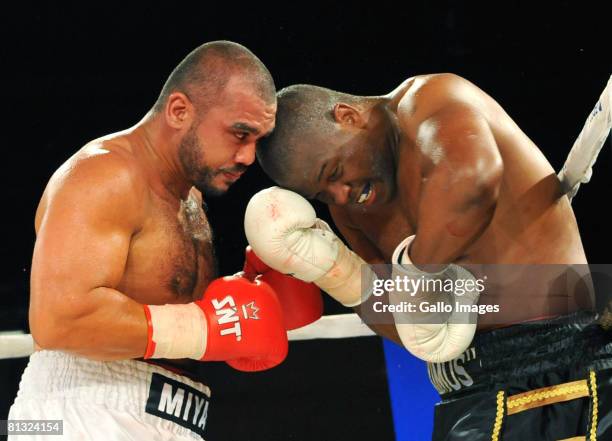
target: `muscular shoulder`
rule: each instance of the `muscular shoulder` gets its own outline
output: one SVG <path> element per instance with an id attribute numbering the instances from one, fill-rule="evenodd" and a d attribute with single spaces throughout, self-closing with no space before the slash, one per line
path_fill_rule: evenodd
<path id="1" fill-rule="evenodd" d="M 409 133 L 415 134 L 421 122 L 425 120 L 435 113 L 446 107 L 459 104 L 470 107 L 477 107 L 482 92 L 473 84 L 467 80 L 455 74 L 449 73 L 442 73 L 438 74 L 422 75 L 408 79 L 411 83 L 399 102 L 397 112 L 399 123 L 403 130 Z"/>
<path id="2" fill-rule="evenodd" d="M 138 227 L 141 223 L 148 192 L 146 177 L 132 152 L 119 141 L 97 140 L 86 145 L 60 166 L 50 179 L 42 198 L 36 216 L 36 228 L 48 209 L 54 205 L 65 205 L 73 202 L 75 209 L 97 209 L 111 216 L 123 217 L 125 221 Z"/>

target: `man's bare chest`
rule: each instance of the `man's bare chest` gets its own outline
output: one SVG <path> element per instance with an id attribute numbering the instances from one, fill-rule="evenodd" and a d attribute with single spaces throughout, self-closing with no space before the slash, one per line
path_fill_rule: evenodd
<path id="1" fill-rule="evenodd" d="M 379 207 L 375 210 L 363 212 L 358 208 L 349 214 L 355 228 L 359 229 L 378 250 L 384 257 L 386 261 L 390 262 L 393 252 L 402 240 L 415 233 L 397 203 L 390 203 L 383 207 Z"/>
<path id="2" fill-rule="evenodd" d="M 142 230 L 133 237 L 128 255 L 124 281 L 128 295 L 146 296 L 151 298 L 148 303 L 182 303 L 200 298 L 205 288 L 217 275 L 216 262 L 214 253 L 212 232 L 206 214 L 198 201 L 191 196 L 185 200 L 175 204 L 159 199 L 154 200 L 150 208 L 148 218 Z"/>

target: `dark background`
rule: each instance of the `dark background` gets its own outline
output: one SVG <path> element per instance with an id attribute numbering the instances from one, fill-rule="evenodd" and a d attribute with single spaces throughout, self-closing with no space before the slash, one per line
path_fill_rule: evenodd
<path id="1" fill-rule="evenodd" d="M 71 154 L 90 139 L 129 127 L 138 121 L 153 103 L 168 73 L 188 52 L 203 42 L 225 38 L 244 44 L 262 59 L 274 76 L 278 89 L 293 83 L 312 83 L 356 94 L 371 95 L 387 93 L 408 77 L 420 73 L 453 72 L 466 77 L 494 96 L 543 151 L 558 170 L 612 71 L 609 14 L 604 2 L 459 2 L 420 1 L 406 1 L 388 9 L 378 1 L 367 6 L 344 2 L 319 8 L 302 1 L 273 6 L 261 3 L 216 5 L 206 2 L 175 5 L 93 3 L 85 7 L 29 4 L 0 13 L 0 101 L 2 105 L 2 171 L 0 177 L 3 241 L 0 274 L 0 329 L 27 329 L 26 316 L 29 271 L 34 238 L 33 217 L 38 200 L 51 173 Z M 239 374 L 218 363 L 202 367 L 214 393 L 209 422 L 209 439 L 324 439 L 393 439 L 393 432 L 387 393 L 382 347 L 378 338 L 293 343 L 288 361 L 273 371 L 252 375 Z M 242 252 L 246 242 L 242 229 L 242 216 L 250 194 L 272 184 L 255 164 L 223 199 L 209 201 L 209 211 L 222 273 L 235 272 L 242 264 Z M 600 155 L 591 184 L 583 187 L 574 204 L 589 261 L 607 264 L 610 241 L 606 211 L 612 179 L 609 142 Z M 26 360 L 0 360 L 0 419 L 5 418 Z M 328 301 L 325 313 L 336 313 L 342 310 Z M 324 207 L 316 205 L 322 217 L 328 216 Z"/>

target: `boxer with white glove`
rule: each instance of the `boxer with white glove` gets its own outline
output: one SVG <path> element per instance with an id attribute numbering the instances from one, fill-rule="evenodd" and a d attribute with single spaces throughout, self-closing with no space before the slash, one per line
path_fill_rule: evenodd
<path id="1" fill-rule="evenodd" d="M 275 132 L 258 143 L 257 156 L 264 171 L 276 184 L 327 205 L 333 222 L 353 251 L 370 264 L 395 261 L 395 276 L 412 277 L 412 281 L 447 282 L 453 288 L 432 293 L 413 285 L 404 315 L 393 305 L 405 288 L 396 282 L 384 285 L 392 302 L 378 309 L 393 314 L 392 325 L 378 328 L 376 332 L 403 345 L 419 357 L 429 360 L 428 371 L 432 383 L 443 397 L 435 412 L 433 440 L 502 439 L 573 439 L 588 434 L 591 403 L 586 399 L 572 407 L 530 410 L 521 415 L 529 424 L 506 423 L 505 393 L 533 390 L 532 397 L 580 379 L 576 372 L 587 372 L 600 362 L 600 354 L 612 359 L 612 350 L 603 348 L 609 340 L 602 336 L 590 339 L 594 314 L 580 310 L 591 306 L 571 284 L 558 283 L 559 277 L 539 265 L 585 265 L 587 261 L 571 206 L 560 192 L 572 190 L 591 165 L 599 146 L 590 145 L 588 140 L 601 141 L 607 132 L 604 104 L 595 108 L 591 126 L 601 128 L 601 137 L 584 137 L 577 152 L 587 156 L 564 167 L 562 182 L 561 188 L 553 167 L 529 137 L 491 96 L 461 77 L 449 73 L 419 75 L 405 80 L 387 95 L 358 96 L 313 85 L 293 85 L 279 91 Z M 471 291 L 462 295 L 458 279 L 473 280 L 464 268 L 479 265 L 477 272 L 481 282 L 489 269 L 504 280 L 486 282 L 486 299 Z M 310 240 L 296 253 L 291 230 L 267 245 L 274 250 L 282 245 L 292 250 L 277 263 L 290 268 L 296 254 L 302 256 L 312 251 Z M 506 277 L 516 264 L 536 271 L 533 279 Z M 591 373 L 591 383 L 599 388 L 611 375 L 603 369 Z M 612 439 L 612 428 L 591 427 L 591 437 Z M 468 318 L 456 314 L 457 303 L 468 311 Z M 476 325 L 469 313 L 478 313 L 478 335 L 474 336 Z M 270 209 L 264 222 L 277 217 L 277 210 Z M 397 245 L 414 235 L 410 248 Z M 435 309 L 438 301 L 456 308 Z M 599 411 L 605 408 L 608 419 L 611 409 L 600 401 Z M 357 311 L 363 317 L 370 302 Z M 587 417 L 580 423 L 574 419 L 577 414 Z M 584 354 L 597 354 L 597 363 L 590 358 Z M 437 266 L 427 274 L 430 263 Z"/>

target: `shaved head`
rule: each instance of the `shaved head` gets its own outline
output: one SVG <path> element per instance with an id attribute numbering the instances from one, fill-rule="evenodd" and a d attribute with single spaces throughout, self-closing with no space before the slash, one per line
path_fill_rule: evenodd
<path id="1" fill-rule="evenodd" d="M 250 51 L 245 47 L 239 44 L 227 41 L 215 41 L 201 45 L 186 56 L 172 72 L 165 83 L 159 96 L 152 109 L 156 113 L 163 109 L 171 93 L 178 92 L 184 93 L 193 102 L 201 116 L 208 109 L 216 103 L 221 96 L 230 78 L 234 75 L 240 75 L 244 81 L 250 84 L 257 95 L 266 103 L 273 103 L 275 99 L 275 86 L 270 73 L 263 63 Z"/>
<path id="2" fill-rule="evenodd" d="M 331 139 L 338 130 L 333 114 L 334 106 L 338 103 L 356 104 L 364 98 L 355 96 L 312 85 L 302 85 L 288 86 L 277 93 L 277 109 L 275 129 L 271 136 L 260 140 L 257 150 L 257 157 L 264 171 L 274 180 L 284 186 L 291 187 L 292 178 L 296 178 L 295 173 L 301 169 L 300 165 L 309 160 L 313 155 L 317 155 L 329 144 Z"/>

